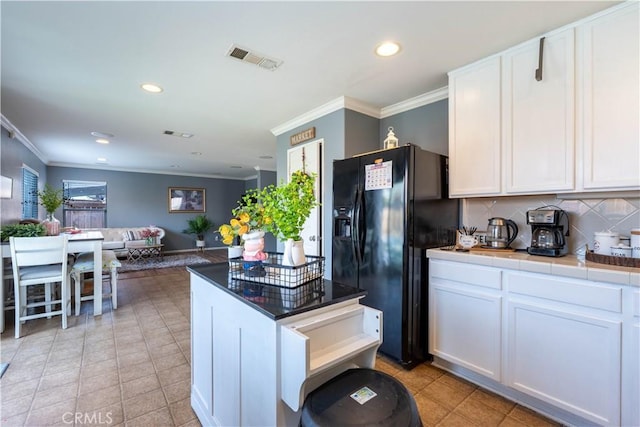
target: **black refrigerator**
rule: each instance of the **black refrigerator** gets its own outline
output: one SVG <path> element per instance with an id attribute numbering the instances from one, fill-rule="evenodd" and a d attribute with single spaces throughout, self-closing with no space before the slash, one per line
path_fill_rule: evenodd
<path id="1" fill-rule="evenodd" d="M 428 279 L 426 249 L 453 244 L 459 221 L 459 202 L 448 198 L 447 157 L 426 151 L 412 145 L 373 152 L 347 159 L 333 161 L 333 225 L 332 248 L 332 280 L 366 290 L 368 294 L 360 302 L 383 312 L 383 341 L 380 351 L 408 368 L 428 358 L 427 343 Z"/>

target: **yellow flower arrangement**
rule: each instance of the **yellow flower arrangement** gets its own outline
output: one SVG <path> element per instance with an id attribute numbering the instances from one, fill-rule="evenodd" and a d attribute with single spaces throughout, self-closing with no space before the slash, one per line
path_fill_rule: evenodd
<path id="1" fill-rule="evenodd" d="M 270 218 L 264 215 L 264 209 L 260 200 L 260 192 L 256 189 L 252 189 L 247 192 L 239 202 L 238 206 L 232 210 L 233 217 L 228 224 L 224 224 L 219 227 L 218 231 L 222 238 L 222 243 L 228 245 L 240 245 L 239 238 L 250 231 L 265 230 L 271 222 Z"/>

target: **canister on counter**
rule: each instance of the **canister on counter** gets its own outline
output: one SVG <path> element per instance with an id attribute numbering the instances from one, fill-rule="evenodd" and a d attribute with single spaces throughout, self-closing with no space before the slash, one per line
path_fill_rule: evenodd
<path id="1" fill-rule="evenodd" d="M 601 232 L 594 232 L 594 253 L 604 255 L 611 255 L 611 247 L 619 245 L 619 240 L 620 236 L 619 233 L 610 231 L 605 231 Z"/>

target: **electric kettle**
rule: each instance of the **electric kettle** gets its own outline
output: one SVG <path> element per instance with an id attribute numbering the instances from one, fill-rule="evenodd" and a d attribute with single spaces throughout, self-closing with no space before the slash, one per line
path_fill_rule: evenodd
<path id="1" fill-rule="evenodd" d="M 500 249 L 508 248 L 510 244 L 514 241 L 518 234 L 518 228 L 514 221 L 498 217 L 490 218 L 488 222 L 486 241 L 488 247 Z"/>

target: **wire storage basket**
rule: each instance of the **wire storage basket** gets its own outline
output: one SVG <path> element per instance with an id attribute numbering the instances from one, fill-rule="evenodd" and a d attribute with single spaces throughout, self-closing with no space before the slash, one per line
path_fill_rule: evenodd
<path id="1" fill-rule="evenodd" d="M 312 256 L 306 256 L 306 263 L 298 266 L 288 266 L 282 264 L 283 253 L 271 253 L 265 261 L 245 261 L 241 257 L 229 259 L 230 271 L 230 281 L 229 286 L 232 290 L 241 291 L 244 297 L 259 303 L 273 305 L 289 309 L 299 307 L 324 294 L 324 257 Z"/>

